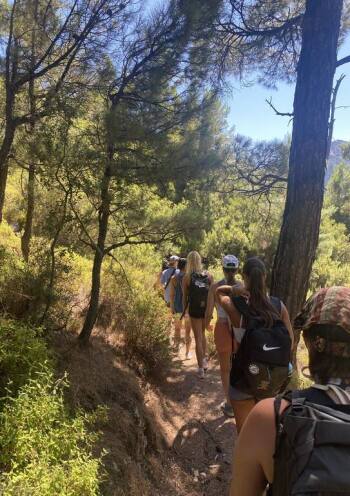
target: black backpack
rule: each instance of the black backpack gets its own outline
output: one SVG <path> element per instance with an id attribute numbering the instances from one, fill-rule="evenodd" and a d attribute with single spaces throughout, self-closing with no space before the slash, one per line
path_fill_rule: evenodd
<path id="1" fill-rule="evenodd" d="M 268 494 L 274 496 L 350 496 L 350 402 L 345 406 L 332 403 L 332 407 L 310 402 L 303 396 L 308 390 L 287 393 L 282 397 L 290 402 L 290 406 L 280 415 L 281 396 L 276 398 L 275 403 L 276 433 L 277 431 L 276 448 L 274 459 L 274 480 Z"/>
<path id="2" fill-rule="evenodd" d="M 272 397 L 285 390 L 289 381 L 291 373 L 290 363 L 291 353 L 291 339 L 288 330 L 282 320 L 276 318 L 271 328 L 266 328 L 258 318 L 250 314 L 249 307 L 244 297 L 233 298 L 234 305 L 245 318 L 246 331 L 239 346 L 237 353 L 233 356 L 230 377 L 231 386 L 236 387 L 241 391 L 251 395 L 258 400 L 265 398 Z M 280 316 L 281 310 L 281 302 L 276 298 L 270 297 L 271 302 Z"/>
<path id="3" fill-rule="evenodd" d="M 191 275 L 191 279 L 189 287 L 189 316 L 196 318 L 204 318 L 206 309 L 207 303 L 208 294 L 210 286 L 210 281 L 209 276 L 205 273 L 201 273 L 193 272 Z"/>

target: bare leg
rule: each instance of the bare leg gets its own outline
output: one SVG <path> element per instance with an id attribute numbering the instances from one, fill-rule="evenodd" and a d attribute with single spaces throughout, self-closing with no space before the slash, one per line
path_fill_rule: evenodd
<path id="1" fill-rule="evenodd" d="M 205 319 L 201 319 L 202 327 L 202 343 L 203 353 L 203 357 L 206 357 L 207 353 L 207 343 L 205 330 Z"/>
<path id="2" fill-rule="evenodd" d="M 250 399 L 248 400 L 231 400 L 232 407 L 235 415 L 235 419 L 237 431 L 238 435 L 240 432 L 245 420 L 250 412 L 254 407 L 256 403 L 254 399 Z"/>
<path id="3" fill-rule="evenodd" d="M 229 380 L 231 365 L 231 353 L 229 352 L 217 352 L 220 366 L 220 368 L 222 385 L 227 403 L 230 404 L 229 391 Z"/>
<path id="4" fill-rule="evenodd" d="M 174 345 L 177 351 L 179 350 L 180 343 L 181 339 L 181 330 L 182 324 L 180 320 L 176 318 L 175 317 L 174 325 L 175 329 L 174 336 Z"/>
<path id="5" fill-rule="evenodd" d="M 192 339 L 191 334 L 191 322 L 189 317 L 187 316 L 184 317 L 185 321 L 185 339 L 186 351 L 186 355 L 188 355 L 190 351 L 190 348 Z"/>
<path id="6" fill-rule="evenodd" d="M 203 348 L 202 340 L 203 334 L 203 324 L 204 320 L 202 319 L 192 318 L 191 316 L 190 321 L 191 319 L 191 324 L 194 335 L 196 345 L 195 348 L 198 366 L 199 368 L 203 368 L 203 357 L 204 359 Z"/>

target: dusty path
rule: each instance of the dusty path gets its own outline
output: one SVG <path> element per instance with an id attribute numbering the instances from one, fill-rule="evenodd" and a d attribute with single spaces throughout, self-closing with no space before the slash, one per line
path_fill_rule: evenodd
<path id="1" fill-rule="evenodd" d="M 156 418 L 166 438 L 169 449 L 169 458 L 173 460 L 180 470 L 171 475 L 179 478 L 179 488 L 182 487 L 177 494 L 192 496 L 223 496 L 227 495 L 231 471 L 231 464 L 233 443 L 236 436 L 234 421 L 225 417 L 218 407 L 223 400 L 219 367 L 217 359 L 211 359 L 209 369 L 204 380 L 198 378 L 194 349 L 192 349 L 193 359 L 184 361 L 184 348 L 181 348 L 180 353 L 175 357 L 173 365 L 167 378 L 161 388 L 157 404 L 154 397 L 149 397 L 148 404 Z M 182 481 L 184 473 L 186 475 L 185 490 Z"/>

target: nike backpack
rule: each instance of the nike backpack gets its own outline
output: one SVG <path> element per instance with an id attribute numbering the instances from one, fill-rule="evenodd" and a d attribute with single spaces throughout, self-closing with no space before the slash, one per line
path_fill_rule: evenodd
<path id="1" fill-rule="evenodd" d="M 237 309 L 244 317 L 246 330 L 237 352 L 233 357 L 230 376 L 230 384 L 241 391 L 251 395 L 258 400 L 275 396 L 285 390 L 290 379 L 291 371 L 290 361 L 291 357 L 291 339 L 287 328 L 280 318 L 275 319 L 271 328 L 264 327 L 260 319 L 250 314 L 249 307 L 243 297 L 233 298 L 233 302 Z M 271 302 L 276 308 L 277 312 L 281 314 L 281 302 L 276 298 L 270 298 Z"/>
<path id="2" fill-rule="evenodd" d="M 208 294 L 210 286 L 210 281 L 209 277 L 206 273 L 202 273 L 192 272 L 191 277 L 189 288 L 189 315 L 194 318 L 204 318 L 206 309 L 207 303 Z"/>
<path id="3" fill-rule="evenodd" d="M 274 459 L 274 482 L 267 494 L 274 496 L 350 496 L 350 394 L 346 406 L 345 402 L 327 406 L 310 402 L 303 395 L 307 396 L 307 392 L 300 391 L 290 392 L 282 397 L 290 402 L 290 406 L 280 415 L 281 396 L 276 398 L 275 403 L 276 433 L 277 431 L 276 448 Z"/>

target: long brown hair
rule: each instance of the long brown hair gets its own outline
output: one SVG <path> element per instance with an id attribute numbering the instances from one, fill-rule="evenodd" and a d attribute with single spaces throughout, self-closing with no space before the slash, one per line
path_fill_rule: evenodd
<path id="1" fill-rule="evenodd" d="M 309 368 L 312 378 L 317 382 L 321 384 L 327 384 L 331 378 L 350 379 L 350 335 L 339 326 L 331 324 L 315 324 L 303 331 L 304 339 L 308 350 L 309 358 Z"/>
<path id="2" fill-rule="evenodd" d="M 244 265 L 243 270 L 243 274 L 246 276 L 248 289 L 250 294 L 249 305 L 250 312 L 255 316 L 259 317 L 264 322 L 264 326 L 269 328 L 272 327 L 274 320 L 280 318 L 275 308 L 271 303 L 267 293 L 266 280 L 266 268 L 263 262 L 258 258 L 254 257 L 248 259 Z"/>

